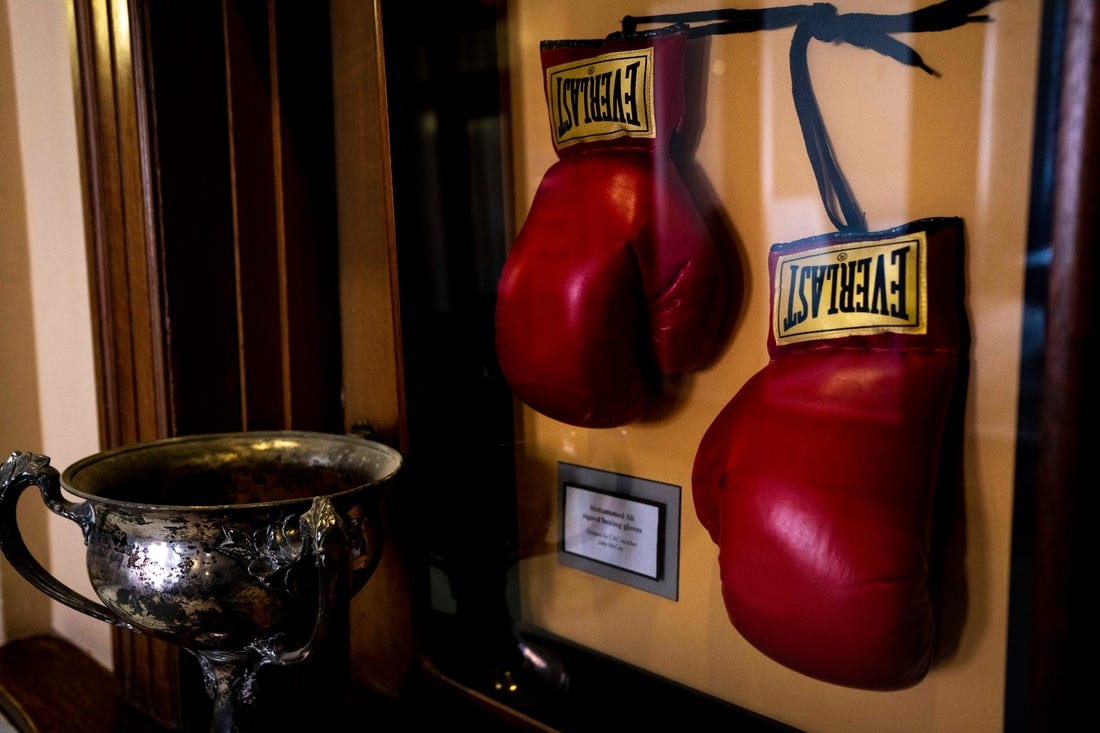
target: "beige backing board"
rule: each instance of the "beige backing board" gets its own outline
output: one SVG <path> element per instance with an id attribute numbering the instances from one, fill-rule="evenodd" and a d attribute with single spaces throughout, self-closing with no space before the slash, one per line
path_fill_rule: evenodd
<path id="1" fill-rule="evenodd" d="M 791 99 L 789 66 L 790 29 L 692 40 L 697 77 L 690 80 L 699 124 L 694 162 L 729 224 L 744 271 L 744 297 L 733 332 L 715 363 L 677 384 L 677 404 L 662 417 L 617 428 L 584 429 L 553 421 L 517 403 L 517 487 L 522 555 L 518 574 L 522 621 L 711 695 L 807 731 L 998 731 L 1003 729 L 1014 459 L 1032 139 L 1040 33 L 1040 3 L 1006 0 L 987 9 L 994 21 L 933 33 L 900 35 L 939 73 L 938 77 L 851 45 L 811 42 L 809 56 L 813 83 L 837 156 L 874 232 L 926 217 L 958 216 L 966 220 L 966 301 L 972 336 L 964 433 L 964 538 L 958 545 L 963 578 L 946 602 L 959 624 L 925 680 L 895 693 L 864 691 L 816 681 L 773 663 L 741 638 L 727 619 L 720 591 L 717 551 L 691 507 L 691 467 L 699 440 L 719 410 L 767 361 L 769 246 L 834 230 L 823 209 Z M 683 487 L 678 599 L 672 600 L 560 564 L 556 470 L 559 461 Z M 652 0 L 563 1 L 552 3 L 525 1 L 510 4 L 507 19 L 515 221 L 522 224 L 542 175 L 556 159 L 550 137 L 539 56 L 541 40 L 600 38 L 618 29 L 622 17 L 731 7 L 729 3 Z M 902 13 L 927 4 L 902 0 L 843 0 L 835 5 L 843 12 Z M 743 2 L 736 8 L 788 4 Z"/>

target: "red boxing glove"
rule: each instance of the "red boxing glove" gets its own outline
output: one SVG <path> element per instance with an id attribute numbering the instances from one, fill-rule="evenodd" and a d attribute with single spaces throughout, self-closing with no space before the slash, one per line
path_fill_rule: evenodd
<path id="1" fill-rule="evenodd" d="M 722 259 L 676 168 L 668 146 L 681 125 L 686 28 L 674 27 L 605 40 L 543 42 L 541 49 L 552 132 L 559 159 L 544 175 L 526 220 L 508 256 L 498 284 L 495 319 L 497 356 L 504 375 L 516 396 L 533 409 L 556 420 L 584 427 L 611 427 L 639 420 L 648 401 L 660 388 L 662 375 L 682 374 L 698 367 L 716 348 L 727 299 Z"/>
<path id="2" fill-rule="evenodd" d="M 940 217 L 873 234 L 834 234 L 773 246 L 770 255 L 772 326 L 768 344 L 770 363 L 750 379 L 719 414 L 700 441 L 692 478 L 696 514 L 718 546 L 723 596 L 731 622 L 747 641 L 781 664 L 812 677 L 842 685 L 871 689 L 899 689 L 922 680 L 931 661 L 934 622 L 928 587 L 932 511 L 940 454 L 966 333 L 961 273 L 962 221 Z"/>

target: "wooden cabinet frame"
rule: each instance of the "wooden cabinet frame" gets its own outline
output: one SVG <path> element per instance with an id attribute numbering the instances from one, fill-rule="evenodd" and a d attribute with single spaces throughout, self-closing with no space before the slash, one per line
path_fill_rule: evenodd
<path id="1" fill-rule="evenodd" d="M 281 69 L 280 29 L 276 18 L 302 9 L 281 3 L 208 2 L 200 9 L 215 16 L 203 26 L 225 39 L 209 62 L 212 72 L 224 69 L 224 86 L 215 78 L 211 94 L 225 96 L 229 130 L 204 132 L 202 108 L 176 126 L 209 148 L 225 143 L 225 168 L 176 184 L 163 178 L 162 162 L 170 153 L 169 128 L 188 113 L 156 95 L 171 69 L 154 69 L 163 50 L 151 43 L 150 13 L 165 9 L 139 0 L 72 0 L 73 46 L 80 96 L 89 254 L 102 445 L 108 447 L 186 432 L 257 428 L 353 429 L 367 424 L 378 438 L 401 449 L 404 441 L 403 393 L 382 56 L 378 32 L 378 3 L 334 1 L 324 7 L 332 14 L 331 54 L 340 92 L 322 119 L 340 150 L 330 189 L 316 197 L 346 213 L 338 219 L 299 209 L 296 202 L 313 196 L 306 160 L 292 160 L 292 127 L 311 124 L 286 104 L 293 90 L 280 84 L 280 75 L 303 75 L 301 64 Z M 393 537 L 375 576 L 353 602 L 349 624 L 350 663 L 360 684 L 395 695 L 414 665 L 407 584 L 398 537 Z M 114 632 L 114 665 L 127 700 L 170 727 L 187 727 L 186 695 L 203 695 L 180 669 L 187 660 L 171 645 L 119 629 Z M 209 237 L 190 229 L 177 236 L 165 197 L 172 186 L 195 208 L 185 215 L 209 220 Z M 198 393 L 178 363 L 202 369 L 204 360 L 223 366 L 228 382 Z M 294 292 L 309 267 L 327 266 L 332 284 L 311 293 Z M 204 311 L 205 301 L 224 284 L 235 297 L 222 312 Z M 170 269 L 168 238 L 189 235 L 188 252 Z M 332 301 L 339 317 L 312 312 L 314 299 Z M 340 405 L 339 425 L 315 408 L 320 403 Z M 210 39 L 188 38 L 180 27 L 173 41 L 199 48 Z M 204 187 L 223 187 L 229 200 L 223 210 Z M 249 241 L 272 240 L 266 253 L 249 252 Z M 318 265 L 322 239 L 336 257 Z M 267 318 L 263 332 L 248 332 L 254 318 Z M 266 46 L 267 57 L 249 57 L 254 45 Z M 319 371 L 343 376 L 338 385 Z M 249 155 L 260 155 L 266 162 L 254 166 Z"/>

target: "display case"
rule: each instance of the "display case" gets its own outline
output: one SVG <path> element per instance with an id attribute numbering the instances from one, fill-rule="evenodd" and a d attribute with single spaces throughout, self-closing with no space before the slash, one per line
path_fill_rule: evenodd
<path id="1" fill-rule="evenodd" d="M 75 1 L 84 104 L 106 444 L 192 430 L 274 427 L 368 430 L 405 454 L 401 489 L 389 502 L 386 555 L 375 578 L 353 602 L 343 638 L 274 693 L 302 703 L 333 679 L 351 678 L 364 698 L 391 700 L 385 720 L 472 721 L 478 729 L 607 730 L 999 731 L 1032 729 L 1082 710 L 1079 549 L 1081 488 L 1096 482 L 1079 449 L 1084 419 L 1096 401 L 1088 381 L 1095 176 L 1094 21 L 1089 2 L 947 2 L 911 18 L 925 3 L 900 0 L 807 5 L 665 1 L 527 2 L 224 3 L 207 16 L 149 3 Z M 942 432 L 910 420 L 934 400 L 901 379 L 858 407 L 866 423 L 886 425 L 890 394 L 910 411 L 888 429 L 938 461 L 917 460 L 876 486 L 899 492 L 934 474 L 918 504 L 931 533 L 917 554 L 929 564 L 908 585 L 934 612 L 929 666 L 886 689 L 800 668 L 799 649 L 780 655 L 737 622 L 725 552 L 766 525 L 741 516 L 701 484 L 700 449 L 720 414 L 775 361 L 776 257 L 817 237 L 897 242 L 919 229 L 960 228 L 957 278 L 944 296 L 960 320 Z M 691 285 L 671 300 L 704 304 L 672 329 L 706 325 L 709 354 L 648 381 L 645 407 L 594 421 L 541 401 L 500 357 L 520 342 L 539 345 L 528 367 L 554 365 L 579 344 L 559 336 L 566 315 L 602 328 L 603 344 L 642 324 L 634 300 L 604 302 L 603 291 L 647 293 L 655 233 L 642 231 L 618 273 L 584 294 L 575 250 L 593 246 L 589 209 L 630 208 L 598 184 L 622 171 L 569 179 L 602 198 L 560 199 L 551 218 L 537 198 L 560 158 L 580 157 L 554 143 L 562 113 L 547 85 L 574 61 L 543 61 L 542 49 L 600 48 L 606 37 L 636 31 L 684 37 L 679 82 L 639 96 L 657 112 L 682 107 L 677 134 L 641 147 L 661 159 L 662 194 L 640 185 L 634 191 L 674 238 L 691 230 L 723 286 Z M 729 483 L 802 465 L 802 483 L 834 484 L 835 472 L 814 470 L 849 448 L 889 474 L 873 431 L 819 427 L 789 455 L 769 414 L 748 411 L 737 434 L 754 446 L 722 476 Z M 130 699 L 176 727 L 197 726 L 195 677 L 170 651 L 118 634 L 115 665 Z M 501 342 L 502 279 L 514 266 L 520 239 L 536 238 L 555 254 L 533 262 L 523 292 L 536 292 Z M 790 589 L 783 614 L 826 615 L 821 587 L 793 587 L 780 572 L 748 600 Z M 888 519 L 878 517 L 853 534 L 867 559 L 890 554 L 871 539 Z M 187 367 L 195 342 L 218 354 L 208 373 Z M 769 524 L 773 531 L 825 532 L 820 518 Z M 180 44 L 182 21 L 209 45 Z M 596 392 L 611 392 L 632 377 L 613 373 Z M 544 297 L 590 304 L 565 314 Z M 840 523 L 864 510 L 849 504 L 828 520 Z M 873 371 L 917 373 L 888 359 Z M 777 615 L 765 638 L 794 628 Z M 116 335 L 153 336 L 130 350 Z M 815 366 L 819 393 L 835 373 Z M 216 273 L 218 299 L 201 288 Z"/>
<path id="2" fill-rule="evenodd" d="M 429 451 L 416 508 L 416 540 L 427 561 L 420 582 L 424 655 L 443 677 L 549 727 L 565 730 L 705 728 L 720 725 L 799 730 L 1023 730 L 1053 714 L 1030 667 L 1054 649 L 1029 642 L 1034 615 L 1033 573 L 1046 574 L 1034 531 L 1036 506 L 1071 489 L 1040 484 L 1034 463 L 1045 443 L 1036 416 L 1051 405 L 1042 378 L 1050 322 L 1047 303 L 1058 186 L 1088 186 L 1088 178 L 1056 177 L 1068 154 L 1062 62 L 1069 5 L 1001 2 L 962 11 L 983 17 L 951 26 L 892 34 L 919 54 L 925 70 L 842 37 L 809 40 L 806 61 L 827 143 L 807 146 L 805 119 L 792 92 L 794 24 L 707 32 L 703 12 L 729 9 L 722 3 L 644 2 L 538 4 L 503 3 L 471 28 L 475 8 L 447 10 L 437 23 L 414 10 L 383 4 L 406 357 L 411 452 Z M 693 464 L 705 433 L 727 403 L 769 362 L 770 246 L 836 231 L 837 220 L 815 170 L 818 155 L 839 165 L 871 233 L 930 217 L 960 217 L 965 227 L 963 303 L 970 339 L 962 353 L 963 391 L 943 446 L 948 479 L 937 482 L 930 582 L 936 615 L 933 660 L 926 675 L 900 689 L 871 690 L 814 678 L 769 658 L 737 632 L 724 604 L 719 549 L 693 499 Z M 539 51 L 543 41 L 597 41 L 623 30 L 626 16 L 651 17 L 647 29 L 685 21 L 692 27 L 684 75 L 685 115 L 677 164 L 714 239 L 736 263 L 726 332 L 715 358 L 688 374 L 663 378 L 660 402 L 638 419 L 607 427 L 586 427 L 548 416 L 515 395 L 499 365 L 498 278 L 556 160 L 554 99 Z M 837 13 L 906 14 L 925 3 L 837 3 Z M 565 247 L 603 246 L 560 216 L 561 230 L 541 234 Z M 772 431 L 757 446 L 782 463 L 789 454 L 777 446 L 783 436 Z M 547 278 L 570 278 L 549 258 L 526 263 Z M 607 515 L 640 517 L 633 536 L 607 524 Z M 902 490 L 910 476 L 899 474 L 883 490 Z M 875 445 L 850 445 L 873 461 Z M 1057 348 L 1079 360 L 1080 349 L 1064 343 Z M 641 534 L 654 543 L 641 549 L 629 541 Z M 799 600 L 812 607 L 820 601 L 808 590 Z M 746 12 L 781 3 L 738 4 Z M 910 435 L 914 447 L 927 438 L 917 430 Z M 577 208 L 609 203 L 577 199 Z"/>

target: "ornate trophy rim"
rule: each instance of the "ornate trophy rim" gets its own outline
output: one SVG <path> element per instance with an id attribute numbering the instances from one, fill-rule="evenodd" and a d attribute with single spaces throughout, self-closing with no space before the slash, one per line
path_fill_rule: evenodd
<path id="1" fill-rule="evenodd" d="M 244 503 L 196 503 L 154 502 L 104 496 L 94 478 L 88 480 L 88 471 L 109 463 L 117 464 L 109 473 L 125 470 L 128 461 L 136 469 L 142 465 L 164 460 L 166 454 L 176 458 L 191 456 L 200 461 L 219 449 L 225 455 L 227 464 L 235 458 L 258 457 L 267 451 L 281 451 L 293 457 L 283 464 L 313 469 L 330 459 L 364 477 L 343 490 L 323 493 L 330 499 L 389 484 L 402 467 L 403 456 L 390 446 L 354 435 L 301 430 L 256 430 L 193 434 L 132 443 L 89 455 L 70 464 L 61 474 L 61 486 L 68 492 L 94 503 L 141 511 L 248 511 L 260 508 L 276 508 L 310 503 L 317 493 L 276 499 L 248 501 Z"/>

